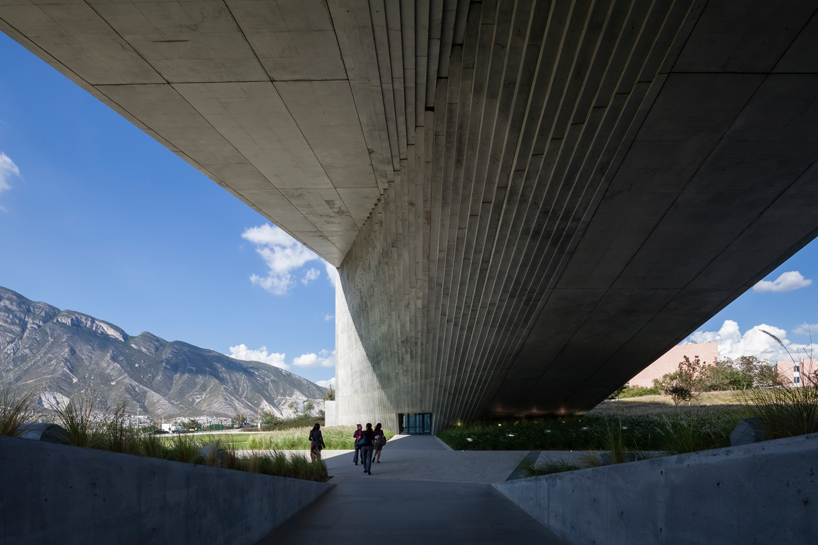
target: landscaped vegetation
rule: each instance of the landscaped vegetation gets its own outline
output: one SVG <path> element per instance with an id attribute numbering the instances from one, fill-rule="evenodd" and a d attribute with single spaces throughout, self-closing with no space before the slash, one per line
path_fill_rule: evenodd
<path id="1" fill-rule="evenodd" d="M 265 433 L 253 434 L 247 443 L 245 448 L 254 450 L 272 449 L 295 450 L 309 449 L 310 445 L 308 438 L 311 427 L 306 427 Z M 343 427 L 322 428 L 322 434 L 327 450 L 354 450 L 353 434 L 355 430 L 355 426 Z M 394 432 L 390 430 L 383 430 L 387 440 L 394 436 Z"/>
<path id="2" fill-rule="evenodd" d="M 310 450 L 309 433 L 316 420 L 312 419 L 307 427 L 301 421 L 301 427 L 287 428 L 269 432 L 248 432 L 238 433 L 203 435 L 211 442 L 218 441 L 222 444 L 236 450 Z M 342 427 L 321 428 L 324 441 L 327 449 L 332 450 L 353 450 L 354 446 L 352 438 L 355 426 Z M 388 440 L 394 436 L 394 432 L 390 430 L 383 430 Z M 164 436 L 162 440 L 169 441 L 172 437 Z"/>
<path id="3" fill-rule="evenodd" d="M 709 364 L 700 360 L 698 356 L 691 359 L 685 356 L 675 372 L 666 374 L 660 379 L 653 380 L 653 387 L 625 386 L 615 391 L 611 398 L 622 399 L 652 395 L 664 394 L 676 403 L 689 402 L 704 392 L 749 390 L 782 386 L 783 382 L 775 367 L 764 362 L 753 356 L 743 356 L 736 359 L 726 358 Z"/>
<path id="4" fill-rule="evenodd" d="M 127 427 L 125 405 L 118 406 L 113 413 L 101 419 L 95 418 L 92 402 L 87 398 L 71 400 L 66 406 L 52 414 L 45 414 L 32 404 L 34 396 L 23 394 L 12 394 L 8 390 L 0 396 L 0 434 L 19 437 L 23 431 L 23 424 L 37 420 L 55 421 L 66 430 L 68 443 L 74 446 L 91 448 L 121 453 L 146 456 L 167 460 L 309 480 L 324 481 L 328 479 L 326 465 L 320 460 L 311 462 L 304 453 L 282 453 L 276 441 L 268 441 L 269 446 L 259 447 L 251 453 L 240 453 L 239 443 L 246 448 L 254 436 L 239 433 L 219 435 L 185 435 L 161 436 Z M 303 440 L 293 450 L 309 450 L 308 428 L 289 431 L 293 435 L 303 435 Z M 353 435 L 350 428 L 348 435 Z"/>
<path id="5" fill-rule="evenodd" d="M 815 376 L 802 375 L 802 386 L 786 385 L 774 368 L 750 356 L 735 360 L 723 360 L 707 365 L 697 359 L 684 358 L 677 370 L 655 381 L 653 388 L 634 387 L 621 389 L 615 397 L 583 416 L 528 418 L 498 421 L 494 420 L 453 427 L 440 433 L 439 437 L 456 450 L 511 450 L 588 451 L 587 456 L 553 457 L 541 466 L 526 460 L 521 467 L 529 475 L 540 475 L 655 456 L 686 453 L 729 446 L 731 433 L 743 418 L 757 418 L 766 439 L 782 438 L 818 431 L 818 386 Z"/>
<path id="6" fill-rule="evenodd" d="M 439 433 L 439 437 L 456 450 L 601 450 L 618 452 L 622 450 L 659 451 L 678 453 L 729 446 L 729 434 L 745 413 L 732 408 L 722 409 L 715 408 L 707 411 L 684 411 L 673 414 L 658 413 L 652 414 L 614 414 L 592 413 L 582 416 L 554 418 L 532 418 L 507 421 L 488 421 L 451 428 Z"/>

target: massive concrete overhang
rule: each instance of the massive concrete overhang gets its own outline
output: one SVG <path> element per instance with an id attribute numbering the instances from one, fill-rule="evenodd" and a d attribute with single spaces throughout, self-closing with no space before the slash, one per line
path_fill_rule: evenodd
<path id="1" fill-rule="evenodd" d="M 438 423 L 489 415 L 585 411 L 815 237 L 818 228 L 818 1 L 717 0 L 485 1 L 432 0 L 224 1 L 17 0 L 0 3 L 0 28 L 340 269 L 337 328 L 338 421 L 407 412 L 434 412 Z"/>

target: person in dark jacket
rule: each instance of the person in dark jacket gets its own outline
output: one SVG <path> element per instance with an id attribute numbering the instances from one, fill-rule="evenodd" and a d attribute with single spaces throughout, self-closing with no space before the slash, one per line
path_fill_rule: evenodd
<path id="1" fill-rule="evenodd" d="M 361 436 L 363 432 L 361 424 L 357 424 L 357 428 L 353 435 L 353 443 L 355 444 Z M 357 445 L 354 446 L 355 451 L 354 452 L 353 462 L 356 466 L 358 463 L 360 447 Z M 363 458 L 361 455 L 361 460 L 363 464 Z"/>
<path id="2" fill-rule="evenodd" d="M 321 459 L 321 451 L 325 446 L 320 429 L 320 424 L 316 423 L 311 431 L 309 436 L 310 444 L 310 452 L 311 460 L 313 461 Z"/>
<path id="3" fill-rule="evenodd" d="M 380 459 L 383 446 L 385 446 L 386 442 L 386 438 L 382 429 L 382 423 L 377 423 L 374 429 L 375 436 L 373 448 L 373 459 L 377 462 L 375 463 L 380 463 Z"/>
<path id="4" fill-rule="evenodd" d="M 361 451 L 365 473 L 371 475 L 371 468 L 373 448 L 375 436 L 371 423 L 367 423 L 366 428 L 362 434 L 365 440 L 365 444 L 361 447 Z"/>

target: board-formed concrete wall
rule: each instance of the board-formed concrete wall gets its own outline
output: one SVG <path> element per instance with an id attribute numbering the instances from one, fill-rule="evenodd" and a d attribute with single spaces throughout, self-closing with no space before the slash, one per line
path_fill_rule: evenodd
<path id="1" fill-rule="evenodd" d="M 564 473 L 494 484 L 496 488 L 559 536 L 573 544 L 637 545 L 648 544 L 698 545 L 705 544 L 818 544 L 818 433 L 805 436 Z"/>
<path id="2" fill-rule="evenodd" d="M 431 413 L 434 433 L 461 420 L 586 412 L 754 284 L 818 234 L 818 218 L 809 212 L 818 199 L 818 64 L 813 53 L 818 47 L 818 2 L 721 0 L 717 2 L 556 2 L 519 0 L 514 2 L 464 2 L 406 42 L 412 27 L 403 15 L 388 24 L 389 40 L 351 39 L 378 11 L 350 26 L 346 9 L 330 9 L 338 33 L 341 53 L 348 67 L 374 66 L 370 58 L 393 59 L 391 44 L 419 45 L 440 28 L 444 37 L 429 55 L 440 60 L 434 85 L 427 85 L 426 102 L 394 163 L 399 165 L 340 263 L 336 302 L 337 423 L 382 422 L 388 426 L 402 413 Z M 382 78 L 401 74 L 401 64 L 383 62 Z M 356 104 L 368 105 L 372 98 L 353 87 Z"/>
<path id="3" fill-rule="evenodd" d="M 168 543 L 179 545 L 204 543 L 233 545 L 254 544 L 330 489 L 332 485 L 161 460 L 0 436 L 0 544 L 14 545 L 56 543 L 67 545 L 114 543 L 118 545 Z"/>

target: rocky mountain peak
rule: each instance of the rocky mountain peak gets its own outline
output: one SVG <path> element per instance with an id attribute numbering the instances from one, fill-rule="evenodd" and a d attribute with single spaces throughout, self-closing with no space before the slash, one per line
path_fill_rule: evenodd
<path id="1" fill-rule="evenodd" d="M 316 410 L 323 406 L 324 389 L 300 376 L 263 363 L 236 360 L 220 353 L 178 341 L 169 342 L 146 331 L 133 338 L 115 325 L 75 311 L 62 311 L 44 303 L 33 302 L 8 289 L 0 288 L 0 380 L 6 385 L 23 387 L 36 395 L 43 406 L 60 406 L 73 396 L 93 394 L 97 400 L 97 409 L 106 410 L 124 402 L 129 411 L 156 416 L 184 416 L 254 414 L 259 407 L 278 416 L 293 414 L 292 406 L 304 407 L 304 400 L 313 400 Z"/>
<path id="2" fill-rule="evenodd" d="M 54 321 L 73 327 L 78 327 L 87 329 L 99 334 L 104 335 L 124 343 L 128 337 L 124 331 L 117 327 L 89 316 L 73 311 L 62 311 L 54 319 Z"/>

